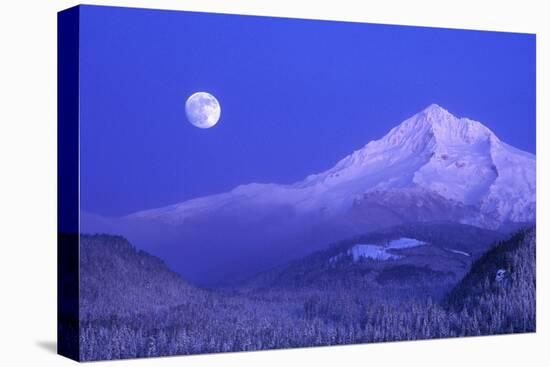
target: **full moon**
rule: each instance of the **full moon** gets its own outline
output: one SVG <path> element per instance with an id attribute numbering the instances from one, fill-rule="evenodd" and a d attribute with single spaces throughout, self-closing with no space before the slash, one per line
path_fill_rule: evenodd
<path id="1" fill-rule="evenodd" d="M 221 108 L 217 99 L 212 95 L 206 92 L 196 92 L 189 97 L 186 102 L 185 105 L 186 116 L 190 123 L 199 128 L 205 129 L 213 127 L 219 120 L 221 113 Z"/>

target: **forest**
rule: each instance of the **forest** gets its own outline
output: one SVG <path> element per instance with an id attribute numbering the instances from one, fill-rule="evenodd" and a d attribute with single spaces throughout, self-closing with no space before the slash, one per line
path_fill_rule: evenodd
<path id="1" fill-rule="evenodd" d="M 273 276 L 264 276 L 237 288 L 209 289 L 195 287 L 170 270 L 162 260 L 136 249 L 122 237 L 103 235 L 82 235 L 80 246 L 80 359 L 86 361 L 173 355 L 302 347 L 329 345 L 530 332 L 535 331 L 535 228 L 522 229 L 505 239 L 494 242 L 488 250 L 474 260 L 459 281 L 445 278 L 450 290 L 444 294 L 420 291 L 418 276 L 405 285 L 376 281 L 374 277 L 364 276 L 375 265 L 373 261 L 354 264 L 355 272 L 331 271 L 323 275 L 324 282 L 278 282 L 274 287 Z M 424 277 L 428 288 L 441 277 Z M 330 276 L 348 279 L 335 282 L 325 281 Z M 402 291 L 412 284 L 418 286 L 408 293 Z"/>

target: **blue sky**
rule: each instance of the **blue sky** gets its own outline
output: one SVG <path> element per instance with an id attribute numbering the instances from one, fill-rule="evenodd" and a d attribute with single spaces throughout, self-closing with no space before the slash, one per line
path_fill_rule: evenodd
<path id="1" fill-rule="evenodd" d="M 385 134 L 389 129 L 432 103 L 437 103 L 456 115 L 478 120 L 491 128 L 503 141 L 535 154 L 535 35 L 286 19 L 103 7 L 83 6 L 81 10 L 80 59 L 81 103 L 81 206 L 85 211 L 112 216 L 171 204 L 195 197 L 227 191 L 240 184 L 255 182 L 292 183 L 309 174 L 327 169 L 346 155 Z M 197 91 L 208 91 L 217 97 L 222 107 L 221 121 L 212 129 L 197 129 L 186 121 L 184 106 L 187 97 Z"/>

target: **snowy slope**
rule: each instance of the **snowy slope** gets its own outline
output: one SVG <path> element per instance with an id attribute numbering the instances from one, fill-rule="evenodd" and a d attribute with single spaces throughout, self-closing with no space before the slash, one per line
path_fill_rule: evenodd
<path id="1" fill-rule="evenodd" d="M 361 258 L 377 260 L 389 260 L 402 258 L 403 256 L 388 252 L 388 250 L 404 249 L 427 245 L 427 243 L 416 239 L 403 237 L 401 238 L 389 241 L 386 245 L 376 244 L 356 244 L 346 252 L 347 255 L 352 257 L 353 261 L 358 262 Z M 338 255 L 329 259 L 329 262 L 334 262 L 338 260 Z"/>
<path id="2" fill-rule="evenodd" d="M 353 246 L 345 252 L 336 255 L 329 258 L 329 263 L 334 264 L 341 260 L 345 259 L 346 255 L 352 258 L 355 263 L 361 259 L 382 260 L 380 261 L 400 259 L 404 257 L 390 252 L 387 250 L 399 250 L 428 245 L 427 243 L 413 238 L 403 237 L 397 239 L 391 240 L 384 244 L 357 244 Z"/>
<path id="3" fill-rule="evenodd" d="M 379 140 L 373 141 L 343 159 L 325 172 L 308 176 L 304 180 L 291 185 L 261 184 L 254 183 L 240 186 L 227 193 L 200 198 L 162 208 L 134 213 L 129 218 L 152 219 L 176 225 L 210 215 L 224 213 L 235 215 L 252 212 L 264 212 L 271 207 L 288 207 L 297 215 L 318 216 L 329 219 L 347 213 L 368 196 L 372 203 L 393 193 L 403 200 L 402 192 L 406 192 L 412 205 L 421 206 L 424 200 L 441 201 L 442 211 L 449 211 L 449 206 L 459 212 L 456 217 L 457 221 L 494 229 L 508 222 L 529 222 L 535 220 L 535 156 L 514 148 L 499 140 L 492 131 L 480 123 L 466 118 L 457 118 L 441 107 L 433 104 L 414 116 L 404 121 Z"/>

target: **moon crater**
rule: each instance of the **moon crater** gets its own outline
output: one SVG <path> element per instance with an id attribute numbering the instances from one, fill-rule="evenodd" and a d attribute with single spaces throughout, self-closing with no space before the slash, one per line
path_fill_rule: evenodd
<path id="1" fill-rule="evenodd" d="M 190 123 L 199 128 L 205 129 L 213 127 L 219 120 L 221 113 L 221 108 L 217 99 L 212 95 L 206 92 L 196 92 L 187 99 L 185 106 L 186 116 Z"/>

